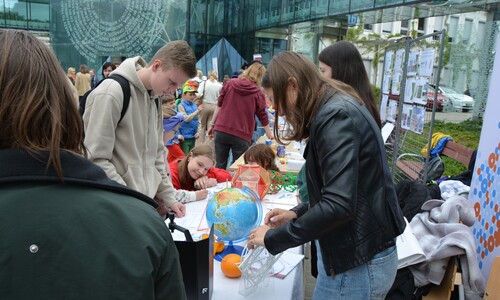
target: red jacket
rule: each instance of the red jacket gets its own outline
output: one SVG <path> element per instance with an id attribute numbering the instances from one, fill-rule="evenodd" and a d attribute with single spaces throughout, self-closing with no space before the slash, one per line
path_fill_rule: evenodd
<path id="1" fill-rule="evenodd" d="M 175 189 L 180 189 L 192 191 L 195 190 L 194 185 L 188 186 L 181 186 L 179 174 L 178 169 L 178 164 L 180 160 L 173 162 L 169 163 L 170 169 L 170 175 L 173 185 Z M 229 181 L 233 180 L 231 175 L 228 171 L 213 167 L 209 169 L 206 175 L 210 178 L 215 178 L 219 182 L 224 182 Z"/>
<path id="2" fill-rule="evenodd" d="M 250 142 L 255 129 L 255 117 L 256 115 L 264 127 L 269 124 L 266 108 L 265 96 L 258 85 L 247 79 L 243 79 L 235 78 L 225 83 L 220 92 L 217 104 L 220 108 L 215 124 L 214 130 L 233 135 Z"/>

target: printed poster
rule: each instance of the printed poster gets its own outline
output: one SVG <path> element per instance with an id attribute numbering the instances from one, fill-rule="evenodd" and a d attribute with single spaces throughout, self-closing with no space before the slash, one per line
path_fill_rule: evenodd
<path id="1" fill-rule="evenodd" d="M 385 73 L 383 78 L 382 89 L 382 93 L 387 94 L 391 93 L 390 92 L 391 74 L 389 73 Z"/>
<path id="2" fill-rule="evenodd" d="M 393 63 L 394 51 L 387 51 L 385 55 L 384 73 L 388 73 L 388 74 L 392 73 L 393 65 Z"/>
<path id="3" fill-rule="evenodd" d="M 404 48 L 396 51 L 396 55 L 394 63 L 394 71 L 397 72 L 402 72 L 403 70 L 403 62 L 405 53 L 405 49 Z"/>
<path id="4" fill-rule="evenodd" d="M 398 72 L 397 72 L 393 74 L 392 79 L 391 90 L 391 94 L 396 95 L 400 95 L 400 88 L 402 77 L 402 73 Z"/>
<path id="5" fill-rule="evenodd" d="M 394 100 L 389 100 L 389 103 L 387 111 L 387 121 L 394 122 L 395 122 L 398 110 L 398 102 Z"/>
<path id="6" fill-rule="evenodd" d="M 417 77 L 415 81 L 415 89 L 412 98 L 412 102 L 415 104 L 426 105 L 427 103 L 427 92 L 426 87 L 429 79 L 425 77 Z"/>
<path id="7" fill-rule="evenodd" d="M 404 101 L 404 103 L 412 104 L 413 102 L 414 92 L 416 88 L 416 79 L 414 78 L 407 78 L 405 86 Z"/>
<path id="8" fill-rule="evenodd" d="M 411 50 L 409 54 L 407 66 L 407 76 L 415 76 L 417 75 L 418 61 L 420 51 L 418 50 Z"/>
<path id="9" fill-rule="evenodd" d="M 500 158 L 500 113 L 500 85 L 495 83 L 500 82 L 500 36 L 496 43 L 496 51 L 494 63 L 482 128 L 475 166 L 473 170 L 473 176 L 470 188 L 469 199 L 473 204 L 476 217 L 476 221 L 472 229 L 473 234 L 476 238 L 477 252 L 477 257 L 479 264 L 479 268 L 487 282 L 494 257 L 500 255 Z"/>
<path id="10" fill-rule="evenodd" d="M 388 106 L 388 95 L 384 94 L 382 96 L 380 108 L 380 117 L 382 121 L 386 121 L 386 118 Z"/>
<path id="11" fill-rule="evenodd" d="M 401 119 L 401 127 L 404 129 L 410 129 L 411 120 L 412 116 L 412 107 L 411 105 L 403 104 L 402 114 Z"/>
<path id="12" fill-rule="evenodd" d="M 421 52 L 419 68 L 418 67 L 419 74 L 417 74 L 421 76 L 425 76 L 429 77 L 432 76 L 434 64 L 435 54 L 435 49 L 433 48 L 427 48 Z"/>
<path id="13" fill-rule="evenodd" d="M 416 133 L 421 134 L 423 131 L 425 120 L 425 107 L 417 106 L 413 106 L 412 111 L 410 125 L 410 130 Z"/>

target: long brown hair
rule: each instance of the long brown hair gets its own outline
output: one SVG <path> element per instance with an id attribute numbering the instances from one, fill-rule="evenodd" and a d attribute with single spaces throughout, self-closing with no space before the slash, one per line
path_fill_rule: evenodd
<path id="1" fill-rule="evenodd" d="M 356 91 L 375 120 L 377 124 L 381 127 L 380 114 L 375 102 L 375 95 L 371 86 L 361 55 L 356 47 L 352 43 L 345 41 L 340 41 L 327 47 L 321 51 L 318 57 L 318 60 L 332 68 L 332 78 L 343 82 L 353 87 Z"/>
<path id="2" fill-rule="evenodd" d="M 246 150 L 244 154 L 244 160 L 246 164 L 250 161 L 256 162 L 259 165 L 265 169 L 268 170 L 280 171 L 275 162 L 276 156 L 271 148 L 265 144 L 255 144 Z"/>
<path id="3" fill-rule="evenodd" d="M 53 168 L 62 182 L 63 175 L 59 151 L 63 150 L 84 156 L 88 155 L 83 143 L 83 124 L 77 108 L 77 101 L 74 97 L 70 84 L 56 57 L 50 49 L 29 32 L 20 30 L 0 29 L 0 149 L 22 149 L 27 151 L 39 160 L 38 152 L 48 152 L 47 168 Z"/>
<path id="4" fill-rule="evenodd" d="M 199 156 L 204 156 L 209 158 L 213 160 L 214 153 L 209 145 L 199 145 L 191 150 L 189 154 L 182 159 L 178 164 L 178 173 L 180 182 L 182 188 L 185 188 L 193 186 L 194 182 L 193 178 L 190 175 L 188 171 L 188 163 L 190 159 Z"/>
<path id="5" fill-rule="evenodd" d="M 294 130 L 286 136 L 286 140 L 306 140 L 309 136 L 309 130 L 314 119 L 318 111 L 327 100 L 336 93 L 340 92 L 353 98 L 362 104 L 362 101 L 353 88 L 346 84 L 336 80 L 324 78 L 318 70 L 312 61 L 303 55 L 294 52 L 286 51 L 278 54 L 271 60 L 262 81 L 262 88 L 272 88 L 274 97 L 273 101 L 276 112 L 280 115 L 285 117 L 290 126 Z M 292 106 L 287 100 L 287 89 L 291 83 L 297 85 L 297 102 Z M 279 124 L 275 121 L 274 130 L 275 137 L 279 143 L 283 143 L 283 138 L 278 134 L 279 130 Z"/>

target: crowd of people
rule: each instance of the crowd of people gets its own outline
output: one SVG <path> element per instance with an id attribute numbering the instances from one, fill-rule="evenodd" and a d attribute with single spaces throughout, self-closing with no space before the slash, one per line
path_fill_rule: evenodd
<path id="1" fill-rule="evenodd" d="M 76 74 L 74 68 L 63 71 L 51 50 L 27 31 L 0 29 L 0 165 L 5 166 L 0 169 L 0 236 L 4 244 L 0 253 L 0 294 L 10 299 L 46 298 L 103 299 L 185 299 L 179 256 L 163 218 L 170 212 L 179 217 L 189 214 L 189 202 L 206 199 L 209 187 L 232 179 L 228 170 L 232 158 L 244 157 L 245 162 L 276 171 L 275 154 L 266 144 L 255 144 L 255 131 L 260 128 L 260 133 L 281 143 L 294 140 L 308 142 L 304 155 L 306 162 L 299 181 L 302 203 L 290 210 L 274 209 L 265 216 L 265 224 L 253 230 L 248 240 L 248 248 L 265 247 L 272 255 L 311 241 L 315 245 L 318 279 L 313 299 L 335 299 L 347 294 L 353 299 L 384 299 L 396 275 L 397 262 L 395 239 L 404 229 L 404 223 L 388 168 L 380 132 L 380 118 L 359 51 L 349 42 L 339 42 L 323 50 L 319 56 L 319 68 L 303 55 L 286 51 L 275 56 L 267 66 L 256 61 L 231 78 L 219 83 L 219 75 L 211 70 L 206 78 L 196 67 L 196 56 L 185 41 L 173 41 L 160 48 L 148 62 L 139 56 L 128 58 L 117 67 L 110 62 L 102 65 L 102 78 L 118 75 L 129 81 L 130 99 L 125 106 L 123 87 L 115 80 L 97 81 L 95 71 L 82 64 Z M 280 126 L 273 116 L 284 118 L 290 126 L 287 136 L 280 135 Z M 82 117 L 78 112 L 80 97 L 85 97 Z"/>

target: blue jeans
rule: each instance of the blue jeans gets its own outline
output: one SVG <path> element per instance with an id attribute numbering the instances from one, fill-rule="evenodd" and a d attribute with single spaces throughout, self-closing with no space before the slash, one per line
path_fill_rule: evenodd
<path id="1" fill-rule="evenodd" d="M 315 288 L 313 296 L 313 300 L 333 299 L 351 299 L 355 300 L 378 299 L 384 299 L 391 287 L 395 279 L 397 271 L 397 254 L 395 245 L 377 254 L 368 262 L 339 274 L 332 276 L 327 276 L 323 264 L 319 243 L 315 240 L 317 248 L 317 256 L 318 274 Z"/>

